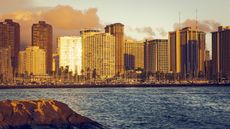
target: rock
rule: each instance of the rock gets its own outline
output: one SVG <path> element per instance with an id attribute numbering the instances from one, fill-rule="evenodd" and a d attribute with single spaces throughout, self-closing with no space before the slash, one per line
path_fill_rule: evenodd
<path id="1" fill-rule="evenodd" d="M 0 113 L 0 121 L 1 123 L 4 119 L 3 115 L 4 114 Z"/>
<path id="2" fill-rule="evenodd" d="M 39 100 L 23 100 L 25 101 L 12 100 L 0 101 L 0 129 L 55 129 L 104 129 L 104 127 L 98 123 L 86 117 L 80 115 L 75 112 L 71 109 L 66 104 L 53 100 L 47 100 L 41 99 Z"/>

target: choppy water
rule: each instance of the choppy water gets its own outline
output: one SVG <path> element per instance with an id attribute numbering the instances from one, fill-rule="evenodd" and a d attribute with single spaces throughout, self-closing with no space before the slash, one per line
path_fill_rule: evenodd
<path id="1" fill-rule="evenodd" d="M 197 88 L 188 87 L 184 88 L 103 88 L 81 89 L 18 89 L 0 90 L 0 100 L 9 99 L 25 99 L 52 98 L 66 103 L 77 112 L 111 128 L 118 129 L 143 129 L 166 128 L 189 129 L 205 128 L 210 129 L 218 128 L 221 129 L 230 128 L 230 87 L 201 87 Z"/>

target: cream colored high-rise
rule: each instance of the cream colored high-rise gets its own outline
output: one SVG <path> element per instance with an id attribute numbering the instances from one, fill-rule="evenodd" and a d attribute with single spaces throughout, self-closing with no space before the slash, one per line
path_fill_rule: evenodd
<path id="1" fill-rule="evenodd" d="M 65 68 L 67 66 L 69 67 L 69 71 L 70 71 L 74 74 L 80 75 L 82 70 L 82 38 L 78 36 L 66 36 L 64 37 L 60 37 L 58 38 L 58 42 L 59 60 L 59 67 L 61 67 Z"/>
<path id="2" fill-rule="evenodd" d="M 86 37 L 92 36 L 96 34 L 98 34 L 101 32 L 99 30 L 91 29 L 88 29 L 84 30 L 80 31 L 80 32 L 82 39 L 82 71 L 80 71 L 84 73 L 82 74 L 86 74 L 86 67 L 88 62 L 87 61 L 87 57 L 85 52 L 86 52 L 88 45 L 86 45 L 85 41 Z"/>
<path id="3" fill-rule="evenodd" d="M 12 80 L 13 78 L 11 59 L 11 48 L 9 47 L 5 48 L 0 48 L 0 72 L 1 78 L 0 78 L 1 80 L 0 81 L 4 81 L 3 82 Z"/>
<path id="4" fill-rule="evenodd" d="M 144 44 L 143 42 L 139 42 L 131 40 L 126 40 L 125 43 L 125 47 L 124 62 L 126 70 L 129 70 L 137 68 L 144 68 Z"/>
<path id="5" fill-rule="evenodd" d="M 124 33 L 124 25 L 120 23 L 113 23 L 115 24 L 108 25 L 105 27 L 105 31 L 106 33 L 110 33 L 111 35 L 115 36 L 115 60 L 116 74 L 123 74 L 124 72 L 124 51 L 125 47 L 124 42 L 125 42 L 124 37 L 125 36 Z"/>
<path id="6" fill-rule="evenodd" d="M 44 49 L 41 49 L 37 46 L 33 46 L 26 48 L 26 50 L 24 51 L 20 51 L 19 54 L 19 72 L 20 74 L 24 74 L 41 75 L 46 75 L 46 53 Z"/>
<path id="7" fill-rule="evenodd" d="M 82 33 L 83 45 L 83 69 L 84 73 L 91 76 L 94 70 L 96 70 L 96 73 L 101 79 L 113 77 L 115 74 L 115 37 L 107 33 L 92 32 L 88 31 L 89 32 L 84 32 Z"/>

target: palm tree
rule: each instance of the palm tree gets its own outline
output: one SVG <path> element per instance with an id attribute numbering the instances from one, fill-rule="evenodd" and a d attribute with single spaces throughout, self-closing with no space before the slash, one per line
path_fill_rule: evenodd
<path id="1" fill-rule="evenodd" d="M 65 66 L 64 73 L 64 79 L 68 78 L 69 68 L 69 66 Z"/>
<path id="2" fill-rule="evenodd" d="M 84 80 L 85 82 L 85 74 L 84 76 L 85 72 L 82 68 L 81 73 L 81 80 Z"/>
<path id="3" fill-rule="evenodd" d="M 58 73 L 59 79 L 62 79 L 64 68 L 62 65 L 59 69 Z"/>

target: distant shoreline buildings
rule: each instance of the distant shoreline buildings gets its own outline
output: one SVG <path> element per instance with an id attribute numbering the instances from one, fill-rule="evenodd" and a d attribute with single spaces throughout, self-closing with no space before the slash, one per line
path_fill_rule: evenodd
<path id="1" fill-rule="evenodd" d="M 80 36 L 62 36 L 58 37 L 58 42 L 57 53 L 53 53 L 53 27 L 44 21 L 40 21 L 32 25 L 31 37 L 32 39 L 31 46 L 19 52 L 20 44 L 20 25 L 9 18 L 0 23 L 0 82 L 14 81 L 14 79 L 20 78 L 22 74 L 28 74 L 32 75 L 52 77 L 60 81 L 73 79 L 74 81 L 103 80 L 134 78 L 144 81 L 149 79 L 149 77 L 154 77 L 159 78 L 156 80 L 179 81 L 183 80 L 188 81 L 205 80 L 218 82 L 225 81 L 230 81 L 230 27 L 219 27 L 217 31 L 212 33 L 212 59 L 210 52 L 206 50 L 206 33 L 199 30 L 188 27 L 176 30 L 168 33 L 168 39 L 157 39 L 142 41 L 133 41 L 125 38 L 125 34 L 124 25 L 120 23 L 111 24 L 106 26 L 104 31 L 89 29 L 80 31 Z"/>
<path id="2" fill-rule="evenodd" d="M 220 26 L 218 29 L 218 31 L 212 33 L 212 57 L 213 78 L 220 81 L 220 80 L 224 79 L 225 80 L 230 80 L 230 26 L 225 26 L 227 27 Z"/>
<path id="3" fill-rule="evenodd" d="M 66 36 L 64 37 L 59 37 L 58 40 L 58 46 L 59 64 L 59 68 L 63 68 L 68 67 L 68 71 L 72 73 L 72 75 L 78 74 L 76 75 L 81 75 L 82 65 L 82 38 L 79 36 Z"/>
<path id="4" fill-rule="evenodd" d="M 124 49 L 125 51 L 124 46 L 125 46 L 124 41 L 125 43 L 124 34 L 124 25 L 120 23 L 114 23 L 116 24 L 107 25 L 105 28 L 105 32 L 108 33 L 109 33 L 115 37 L 115 73 L 118 74 L 123 74 L 124 72 Z"/>
<path id="5" fill-rule="evenodd" d="M 29 76 L 27 75 L 40 76 L 45 76 L 47 74 L 46 71 L 46 52 L 45 50 L 40 48 L 37 46 L 30 46 L 32 47 L 27 47 L 25 51 L 20 51 L 19 54 L 19 69 L 18 73 L 21 75 L 24 75 L 22 74 Z"/>
<path id="6" fill-rule="evenodd" d="M 105 79 L 106 78 L 110 78 L 115 76 L 115 37 L 112 35 L 108 33 L 94 32 L 90 31 L 81 32 L 83 33 L 81 34 L 84 35 L 83 42 L 84 42 L 83 47 L 84 55 L 83 53 L 85 63 L 83 66 L 83 70 L 88 79 L 93 78 L 101 78 Z M 94 34 L 87 34 L 89 33 L 93 32 L 92 33 Z"/>
<path id="7" fill-rule="evenodd" d="M 53 50 L 52 52 L 53 44 L 53 30 L 52 26 L 48 24 L 44 21 L 40 21 L 36 24 L 33 24 L 32 27 L 32 46 L 39 46 L 39 48 L 44 49 L 46 53 L 46 72 L 47 74 L 51 74 L 52 72 L 52 56 Z"/>
<path id="8" fill-rule="evenodd" d="M 168 52 L 169 56 L 169 71 L 180 74 L 181 78 L 186 79 L 190 79 L 197 78 L 199 73 L 200 74 L 204 74 L 204 70 L 205 58 L 204 60 L 205 54 L 205 45 L 206 41 L 205 37 L 205 33 L 201 31 L 190 29 L 192 28 L 188 27 L 180 30 L 177 30 L 173 32 L 169 32 L 169 48 Z"/>
<path id="9" fill-rule="evenodd" d="M 168 73 L 169 71 L 168 66 L 169 68 L 168 57 L 168 40 L 166 39 L 153 39 L 155 40 L 150 40 L 145 42 L 144 49 L 144 61 L 145 71 L 148 73 L 158 73 L 156 72 Z"/>
<path id="10" fill-rule="evenodd" d="M 124 59 L 124 65 L 126 72 L 127 70 L 144 69 L 144 60 L 143 62 L 144 56 L 144 43 L 141 41 L 125 40 L 125 44 Z"/>
<path id="11" fill-rule="evenodd" d="M 0 48 L 6 48 L 10 47 L 11 53 L 11 62 L 13 70 L 13 74 L 15 74 L 17 72 L 18 68 L 18 56 L 20 49 L 20 25 L 12 20 L 10 19 L 5 19 L 5 21 L 4 22 L 0 22 Z"/>

